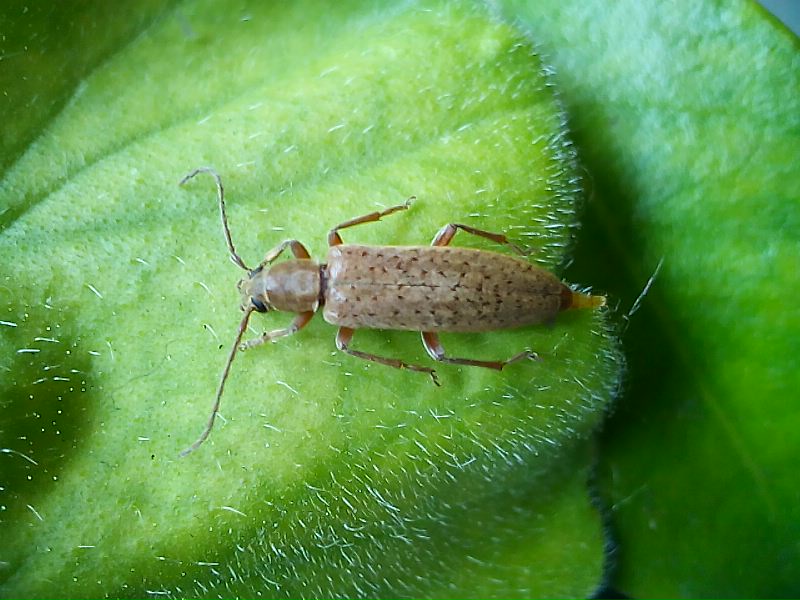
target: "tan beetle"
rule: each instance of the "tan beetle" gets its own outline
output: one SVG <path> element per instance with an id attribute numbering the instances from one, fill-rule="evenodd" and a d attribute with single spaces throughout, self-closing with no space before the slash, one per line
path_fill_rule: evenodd
<path id="1" fill-rule="evenodd" d="M 356 218 L 337 225 L 328 234 L 329 250 L 325 264 L 313 260 L 304 246 L 298 240 L 286 240 L 271 250 L 256 268 L 248 268 L 235 250 L 228 226 L 221 178 L 212 168 L 204 167 L 194 170 L 181 180 L 181 185 L 201 173 L 209 173 L 216 181 L 222 224 L 231 259 L 248 274 L 238 282 L 244 314 L 221 377 L 211 415 L 202 434 L 181 456 L 196 450 L 209 436 L 217 414 L 225 384 L 236 352 L 296 333 L 307 324 L 321 307 L 326 321 L 339 327 L 336 339 L 338 349 L 354 356 L 393 367 L 426 373 L 439 385 L 434 369 L 353 349 L 349 346 L 355 330 L 361 328 L 420 331 L 425 350 L 435 361 L 501 370 L 507 365 L 526 358 L 537 359 L 536 353 L 527 349 L 504 360 L 492 361 L 449 357 L 439 341 L 438 332 L 480 332 L 551 322 L 559 312 L 572 308 L 595 308 L 605 305 L 605 298 L 573 291 L 547 270 L 518 258 L 495 252 L 448 246 L 458 229 L 503 244 L 524 255 L 506 236 L 455 223 L 444 226 L 435 236 L 430 246 L 375 246 L 344 244 L 339 233 L 342 229 L 379 220 L 383 217 L 408 208 L 413 197 L 403 204 Z M 297 315 L 288 327 L 267 332 L 255 339 L 241 343 L 252 312 L 290 311 Z M 272 265 L 287 248 L 295 258 Z"/>

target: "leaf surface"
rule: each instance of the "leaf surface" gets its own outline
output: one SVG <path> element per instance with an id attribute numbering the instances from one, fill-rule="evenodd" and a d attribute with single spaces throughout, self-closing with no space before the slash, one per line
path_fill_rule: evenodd
<path id="1" fill-rule="evenodd" d="M 609 291 L 624 315 L 663 260 L 662 267 L 624 337 L 630 370 L 623 403 L 604 433 L 604 485 L 618 538 L 619 569 L 612 583 L 633 597 L 788 596 L 797 595 L 800 529 L 797 391 L 800 387 L 800 314 L 794 300 L 800 292 L 797 266 L 800 262 L 800 162 L 800 56 L 797 38 L 753 2 L 702 2 L 682 6 L 624 0 L 617 3 L 550 0 L 538 3 L 502 2 L 506 14 L 528 30 L 557 72 L 556 78 L 594 193 L 572 276 Z"/>
<path id="2" fill-rule="evenodd" d="M 48 123 L 0 182 L 1 362 L 4 444 L 2 596 L 333 596 L 588 595 L 598 582 L 602 560 L 601 526 L 584 490 L 588 461 L 583 440 L 601 419 L 618 381 L 620 357 L 603 312 L 567 312 L 552 326 L 468 336 L 443 336 L 449 353 L 496 360 L 532 346 L 543 358 L 501 372 L 439 365 L 440 390 L 423 375 L 372 365 L 334 351 L 334 329 L 318 318 L 297 335 L 238 356 L 227 385 L 220 422 L 205 446 L 185 459 L 177 457 L 203 427 L 240 316 L 234 283 L 242 274 L 227 259 L 210 178 L 178 188 L 177 181 L 195 166 L 213 165 L 225 178 L 230 223 L 238 250 L 250 264 L 287 236 L 300 239 L 322 260 L 326 231 L 338 222 L 418 196 L 410 211 L 345 232 L 345 241 L 381 244 L 427 244 L 439 227 L 453 221 L 507 234 L 533 251 L 532 260 L 558 272 L 568 259 L 577 228 L 579 172 L 553 88 L 528 40 L 471 3 L 356 3 L 225 4 L 208 1 L 179 3 L 88 73 L 64 109 Z M 416 334 L 364 330 L 353 341 L 358 349 L 429 365 Z M 253 330 L 285 326 L 290 316 L 271 314 L 252 319 Z M 455 243 L 498 250 L 461 233 Z"/>

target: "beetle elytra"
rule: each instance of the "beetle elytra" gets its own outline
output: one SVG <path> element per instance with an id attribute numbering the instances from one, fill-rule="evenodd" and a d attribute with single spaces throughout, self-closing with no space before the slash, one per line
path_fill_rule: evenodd
<path id="1" fill-rule="evenodd" d="M 507 364 L 539 357 L 528 348 L 504 360 L 480 360 L 447 356 L 438 336 L 438 332 L 479 332 L 552 322 L 559 312 L 573 308 L 595 308 L 605 305 L 605 297 L 575 292 L 547 270 L 519 258 L 495 252 L 448 246 L 458 230 L 499 243 L 524 254 L 503 235 L 455 223 L 445 225 L 435 236 L 430 246 L 375 246 L 344 244 L 339 231 L 408 209 L 411 201 L 343 222 L 328 232 L 328 258 L 323 264 L 312 259 L 303 244 L 291 238 L 271 249 L 257 267 L 250 269 L 236 252 L 228 226 L 221 178 L 211 167 L 197 168 L 181 180 L 181 185 L 201 173 L 209 173 L 216 182 L 222 225 L 231 260 L 248 274 L 238 282 L 244 314 L 221 376 L 212 411 L 202 435 L 180 455 L 194 451 L 207 439 L 215 422 L 224 388 L 236 352 L 297 333 L 321 308 L 324 320 L 339 327 L 336 337 L 336 348 L 356 357 L 394 367 L 428 374 L 438 386 L 435 369 L 354 349 L 349 345 L 357 328 L 419 331 L 429 357 L 440 362 L 502 370 Z M 293 312 L 296 316 L 290 325 L 241 343 L 252 313 L 273 310 Z M 271 264 L 288 249 L 294 258 Z"/>

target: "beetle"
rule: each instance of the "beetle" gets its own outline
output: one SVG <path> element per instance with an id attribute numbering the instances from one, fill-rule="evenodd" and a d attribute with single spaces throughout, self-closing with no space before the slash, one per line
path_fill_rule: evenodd
<path id="1" fill-rule="evenodd" d="M 499 370 L 521 360 L 539 358 L 529 348 L 503 360 L 481 360 L 448 356 L 439 339 L 438 332 L 479 332 L 552 322 L 560 311 L 575 308 L 595 308 L 605 305 L 605 297 L 576 292 L 547 270 L 516 257 L 490 251 L 449 246 L 458 230 L 507 246 L 519 254 L 526 254 L 505 236 L 458 223 L 446 224 L 435 236 L 430 246 L 376 246 L 344 244 L 339 231 L 409 209 L 413 196 L 404 203 L 342 222 L 328 232 L 328 256 L 323 264 L 312 259 L 304 245 L 295 239 L 285 240 L 268 252 L 259 265 L 252 269 L 245 264 L 234 247 L 227 219 L 222 181 L 218 173 L 210 167 L 198 168 L 182 178 L 180 186 L 202 172 L 211 175 L 216 183 L 222 225 L 231 260 L 248 274 L 238 282 L 243 316 L 220 379 L 212 411 L 203 433 L 181 456 L 194 452 L 208 437 L 214 424 L 235 353 L 299 332 L 321 308 L 324 320 L 339 327 L 335 343 L 339 350 L 362 359 L 401 369 L 426 373 L 439 385 L 435 369 L 353 349 L 350 341 L 358 328 L 419 331 L 426 351 L 434 361 Z M 296 315 L 289 327 L 275 329 L 242 344 L 242 338 L 253 312 L 265 313 L 273 310 L 290 312 Z M 287 249 L 294 258 L 273 264 Z"/>

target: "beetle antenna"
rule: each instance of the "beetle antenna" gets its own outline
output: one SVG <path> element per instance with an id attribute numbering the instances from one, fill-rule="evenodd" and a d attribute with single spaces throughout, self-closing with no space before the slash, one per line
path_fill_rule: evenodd
<path id="1" fill-rule="evenodd" d="M 254 306 L 249 306 L 246 310 L 243 318 L 239 326 L 235 340 L 228 357 L 226 365 L 223 371 L 217 391 L 216 396 L 208 422 L 203 432 L 193 444 L 181 452 L 179 456 L 183 457 L 194 451 L 208 438 L 213 427 L 217 416 L 225 384 L 242 338 L 248 324 L 249 319 L 254 310 Z"/>
<path id="2" fill-rule="evenodd" d="M 236 251 L 232 240 L 228 224 L 224 200 L 224 189 L 219 175 L 212 167 L 201 167 L 196 169 L 184 177 L 178 184 L 182 185 L 200 173 L 209 173 L 215 180 L 217 188 L 221 217 L 225 238 L 227 243 L 231 259 L 236 265 L 249 272 L 251 269 L 247 267 Z"/>

